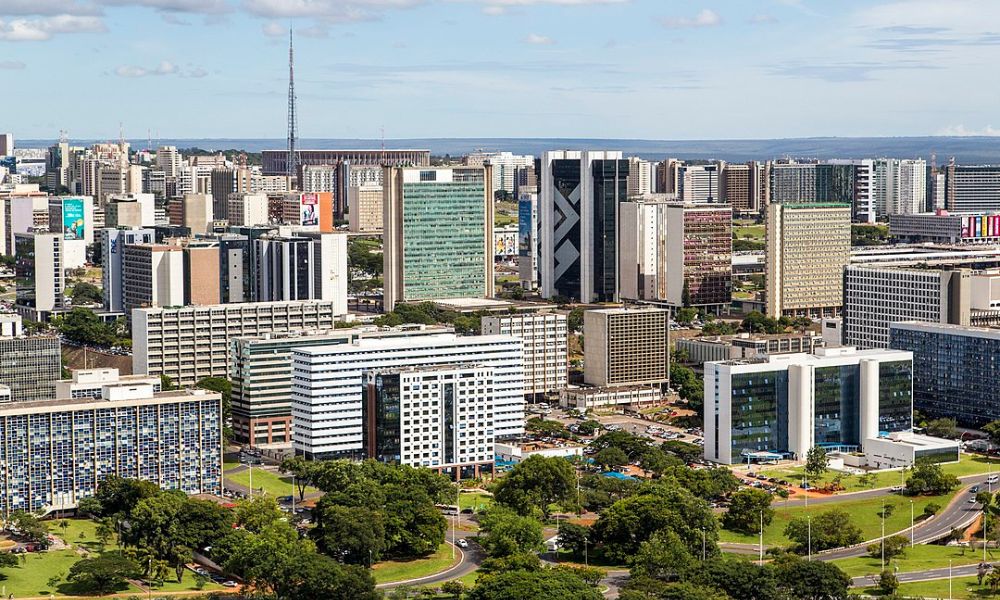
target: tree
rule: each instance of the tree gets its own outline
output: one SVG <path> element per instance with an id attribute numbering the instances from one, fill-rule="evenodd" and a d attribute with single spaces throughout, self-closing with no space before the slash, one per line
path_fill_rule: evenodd
<path id="1" fill-rule="evenodd" d="M 300 501 L 304 501 L 305 490 L 311 482 L 314 462 L 305 460 L 303 456 L 294 456 L 285 459 L 280 466 L 280 472 L 291 474 L 294 478 Z"/>
<path id="2" fill-rule="evenodd" d="M 778 587 L 786 591 L 790 597 L 800 600 L 845 600 L 849 597 L 848 592 L 851 581 L 850 577 L 835 565 L 829 562 L 817 561 L 807 561 L 793 555 L 786 555 L 775 561 L 775 573 Z"/>
<path id="3" fill-rule="evenodd" d="M 460 581 L 456 580 L 452 580 L 444 583 L 441 587 L 441 592 L 452 596 L 456 600 L 460 600 L 466 590 L 465 585 Z"/>
<path id="4" fill-rule="evenodd" d="M 940 503 L 932 502 L 926 504 L 923 510 L 922 516 L 925 518 L 928 518 L 938 513 L 942 507 Z"/>
<path id="5" fill-rule="evenodd" d="M 103 514 L 103 507 L 99 499 L 93 496 L 89 496 L 80 499 L 77 506 L 77 515 L 96 516 Z"/>
<path id="6" fill-rule="evenodd" d="M 685 578 L 688 573 L 695 565 L 696 561 L 676 532 L 669 530 L 664 530 L 653 534 L 649 539 L 641 544 L 631 563 L 630 575 L 634 577 L 647 577 L 663 581 L 677 581 Z"/>
<path id="7" fill-rule="evenodd" d="M 95 558 L 89 558 L 78 561 L 70 567 L 68 580 L 74 583 L 83 591 L 103 595 L 127 588 L 129 578 L 136 577 L 140 574 L 140 569 L 134 562 L 118 554 L 108 554 Z"/>
<path id="8" fill-rule="evenodd" d="M 170 391 L 178 389 L 177 385 L 176 385 L 171 377 L 162 373 L 160 376 L 161 386 L 161 390 L 166 391 Z"/>
<path id="9" fill-rule="evenodd" d="M 988 435 L 990 443 L 994 445 L 1000 445 L 1000 420 L 996 420 L 988 423 L 982 427 L 982 431 Z"/>
<path id="10" fill-rule="evenodd" d="M 593 462 L 604 470 L 610 470 L 628 464 L 628 457 L 622 449 L 615 447 L 610 447 L 602 450 L 593 455 Z"/>
<path id="11" fill-rule="evenodd" d="M 584 309 L 581 307 L 575 307 L 570 312 L 567 318 L 567 327 L 570 332 L 573 333 L 581 332 L 583 328 L 584 318 Z"/>
<path id="12" fill-rule="evenodd" d="M 827 469 L 828 460 L 826 450 L 819 446 L 814 446 L 808 450 L 806 457 L 805 471 L 807 475 L 814 478 L 823 474 Z"/>
<path id="13" fill-rule="evenodd" d="M 561 548 L 570 552 L 575 556 L 583 556 L 589 541 L 589 528 L 584 526 L 572 523 L 562 523 L 559 527 L 558 541 Z"/>
<path id="14" fill-rule="evenodd" d="M 695 571 L 691 580 L 703 586 L 717 588 L 732 598 L 742 600 L 777 600 L 779 596 L 774 571 L 769 565 L 761 566 L 748 561 L 729 558 L 724 556 L 706 561 L 701 568 Z"/>
<path id="15" fill-rule="evenodd" d="M 953 418 L 940 418 L 926 422 L 925 432 L 929 435 L 944 438 L 954 438 L 958 437 L 957 426 L 957 421 Z"/>
<path id="16" fill-rule="evenodd" d="M 94 285 L 86 282 L 79 282 L 74 285 L 70 295 L 71 295 L 74 304 L 85 304 L 89 303 L 98 304 L 103 304 L 103 295 L 101 289 Z"/>
<path id="17" fill-rule="evenodd" d="M 310 536 L 315 540 L 319 549 L 329 556 L 344 563 L 369 566 L 380 559 L 385 547 L 385 530 L 381 514 L 367 508 L 332 505 L 320 501 L 313 512 L 316 525 Z"/>
<path id="18" fill-rule="evenodd" d="M 860 528 L 851 521 L 849 513 L 841 509 L 834 509 L 817 515 L 811 522 L 811 546 L 813 551 L 819 551 L 827 549 L 853 545 L 862 541 L 862 533 Z M 786 527 L 784 533 L 791 540 L 796 543 L 800 550 L 806 550 L 810 537 L 810 527 L 806 517 L 799 517 L 791 520 Z"/>
<path id="19" fill-rule="evenodd" d="M 154 483 L 150 481 L 123 478 L 116 475 L 109 475 L 99 483 L 95 496 L 101 508 L 100 513 L 94 513 L 101 516 L 126 515 L 130 514 L 133 508 L 143 499 L 152 497 L 160 493 L 159 487 Z"/>
<path id="20" fill-rule="evenodd" d="M 681 308 L 677 310 L 674 316 L 674 320 L 679 324 L 690 325 L 697 316 L 698 312 L 697 309 L 688 307 L 684 308 Z"/>
<path id="21" fill-rule="evenodd" d="M 256 496 L 239 502 L 236 508 L 236 524 L 254 533 L 258 533 L 285 517 L 274 498 L 264 496 Z"/>
<path id="22" fill-rule="evenodd" d="M 960 482 L 956 476 L 944 473 L 940 465 L 925 459 L 919 459 L 916 463 L 906 481 L 905 494 L 910 495 L 938 495 L 947 493 L 959 486 Z"/>
<path id="23" fill-rule="evenodd" d="M 483 575 L 477 581 L 475 586 L 466 596 L 467 600 L 564 600 L 571 598 L 575 600 L 599 600 L 603 597 L 600 592 L 583 580 L 580 576 L 566 569 L 547 568 L 534 571 L 515 570 Z"/>
<path id="24" fill-rule="evenodd" d="M 512 508 L 522 515 L 530 514 L 536 508 L 541 510 L 544 516 L 548 516 L 551 503 L 571 503 L 575 498 L 575 472 L 570 462 L 561 457 L 545 457 L 538 455 L 533 455 L 518 464 L 505 476 L 496 483 L 493 490 L 495 501 L 499 504 Z"/>
<path id="25" fill-rule="evenodd" d="M 15 511 L 10 514 L 8 521 L 10 526 L 25 538 L 34 543 L 47 547 L 48 543 L 48 523 L 42 521 L 34 514 L 22 511 Z"/>
<path id="26" fill-rule="evenodd" d="M 231 419 L 231 404 L 232 386 L 231 382 L 227 379 L 219 377 L 206 377 L 196 382 L 195 387 L 215 392 L 220 393 L 222 402 L 223 414 L 223 421 L 228 423 Z"/>
<path id="27" fill-rule="evenodd" d="M 114 536 L 115 530 L 110 518 L 103 518 L 99 521 L 95 530 L 95 534 L 102 549 L 103 549 Z"/>
<path id="28" fill-rule="evenodd" d="M 541 551 L 543 542 L 542 525 L 538 520 L 531 517 L 523 516 L 503 506 L 494 506 L 487 510 L 480 518 L 480 529 L 486 534 L 480 536 L 479 542 L 486 554 L 492 557 L 505 557 L 524 552 Z"/>
<path id="29" fill-rule="evenodd" d="M 891 596 L 895 594 L 899 586 L 899 581 L 891 569 L 885 569 L 879 574 L 877 586 L 882 595 Z"/>
<path id="30" fill-rule="evenodd" d="M 756 534 L 760 532 L 761 520 L 766 528 L 773 520 L 774 512 L 770 506 L 772 501 L 772 495 L 762 490 L 751 488 L 745 488 L 737 491 L 732 494 L 729 507 L 723 518 L 723 527 L 730 530 L 750 534 Z"/>
<path id="31" fill-rule="evenodd" d="M 884 557 L 887 560 L 904 555 L 906 550 L 910 543 L 908 539 L 900 535 L 894 535 L 885 538 L 884 540 L 870 544 L 866 548 L 869 554 L 873 558 L 881 558 L 883 555 L 883 544 L 884 546 Z"/>

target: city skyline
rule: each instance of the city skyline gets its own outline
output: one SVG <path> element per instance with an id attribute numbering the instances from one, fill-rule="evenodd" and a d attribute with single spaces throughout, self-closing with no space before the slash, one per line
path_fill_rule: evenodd
<path id="1" fill-rule="evenodd" d="M 120 125 L 128 137 L 283 137 L 286 123 L 287 29 L 294 28 L 301 137 L 379 138 L 438 137 L 584 137 L 678 139 L 996 134 L 990 115 L 996 84 L 981 75 L 1000 41 L 986 26 L 1000 6 L 973 0 L 936 4 L 925 0 L 838 4 L 798 1 L 688 3 L 635 0 L 302 0 L 294 3 L 271 0 L 11 0 L 0 5 L 0 75 L 12 86 L 18 119 L 5 127 L 21 139 L 56 138 L 63 128 L 75 138 L 115 138 Z M 56 72 L 59 89 L 100 90 L 88 93 L 30 93 L 30 89 L 50 89 Z"/>

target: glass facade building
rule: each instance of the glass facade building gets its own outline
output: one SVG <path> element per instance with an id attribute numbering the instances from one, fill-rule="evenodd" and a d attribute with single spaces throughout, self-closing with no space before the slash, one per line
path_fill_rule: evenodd
<path id="1" fill-rule="evenodd" d="M 19 336 L 15 337 L 0 337 L 0 384 L 10 386 L 12 401 L 29 401 L 50 399 L 54 397 L 55 385 L 61 374 L 61 347 L 59 338 L 52 336 Z"/>
<path id="2" fill-rule="evenodd" d="M 788 447 L 788 371 L 772 371 L 758 373 L 734 375 L 732 381 L 732 449 L 734 455 L 740 455 L 744 452 L 771 451 Z"/>

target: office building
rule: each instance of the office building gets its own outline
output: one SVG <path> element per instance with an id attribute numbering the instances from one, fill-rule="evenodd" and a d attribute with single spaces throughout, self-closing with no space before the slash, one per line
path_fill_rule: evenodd
<path id="1" fill-rule="evenodd" d="M 515 155 L 509 152 L 495 152 L 475 151 L 466 156 L 463 162 L 465 166 L 474 167 L 483 167 L 488 165 L 492 167 L 492 188 L 495 193 L 502 193 L 508 197 L 514 197 L 515 191 L 515 175 L 518 169 L 523 169 L 534 165 L 534 157 L 530 155 Z"/>
<path id="2" fill-rule="evenodd" d="M 568 387 L 559 391 L 559 403 L 560 407 L 575 409 L 582 411 L 611 407 L 615 408 L 627 406 L 634 409 L 645 406 L 655 405 L 663 400 L 663 391 L 655 387 L 636 385 L 630 386 L 598 387 L 592 386 Z"/>
<path id="3" fill-rule="evenodd" d="M 540 231 L 539 267 L 541 275 L 541 295 L 545 298 L 562 297 L 583 302 L 613 302 L 618 300 L 619 281 L 617 247 L 619 203 L 627 199 L 628 161 L 617 151 L 550 151 L 542 156 L 539 200 Z"/>
<path id="4" fill-rule="evenodd" d="M 154 377 L 143 375 L 121 375 L 119 369 L 113 368 L 93 368 L 91 369 L 73 369 L 69 379 L 59 379 L 54 386 L 54 395 L 50 395 L 45 398 L 72 399 L 89 398 L 102 399 L 103 389 L 108 386 L 129 385 L 150 385 L 154 393 L 161 392 L 162 383 L 159 377 Z"/>
<path id="5" fill-rule="evenodd" d="M 822 336 L 814 332 L 803 332 L 801 333 L 777 334 L 772 335 L 743 333 L 732 336 L 701 337 L 678 339 L 674 343 L 677 351 L 686 353 L 688 363 L 701 364 L 707 362 L 759 358 L 774 354 L 812 353 L 826 345 Z"/>
<path id="6" fill-rule="evenodd" d="M 184 306 L 201 305 L 214 305 L 222 302 L 222 291 L 224 287 L 222 279 L 222 261 L 220 244 L 217 240 L 211 239 L 202 240 L 184 239 L 181 244 L 183 255 L 183 302 Z"/>
<path id="7" fill-rule="evenodd" d="M 708 165 L 685 165 L 680 168 L 679 173 L 677 197 L 684 202 L 720 202 L 720 165 L 710 164 Z"/>
<path id="8" fill-rule="evenodd" d="M 518 436 L 524 433 L 524 388 L 522 342 L 516 338 L 504 336 L 456 336 L 451 333 L 407 338 L 371 339 L 362 338 L 348 344 L 293 349 L 292 354 L 292 393 L 293 443 L 296 453 L 314 459 L 363 456 L 365 451 L 365 387 L 367 374 L 393 368 L 474 365 L 492 369 L 492 412 L 486 416 L 487 429 L 497 438 Z"/>
<path id="9" fill-rule="evenodd" d="M 131 227 L 129 228 L 151 227 L 156 225 L 155 212 L 155 198 L 153 194 L 143 193 L 120 195 L 111 196 L 104 208 L 105 219 L 104 226 L 110 228 Z"/>
<path id="10" fill-rule="evenodd" d="M 919 243 L 925 242 L 947 244 L 1000 244 L 1000 213 L 952 213 L 942 209 L 931 213 L 896 215 L 889 215 L 889 233 L 891 237 L 902 242 Z"/>
<path id="11" fill-rule="evenodd" d="M 934 323 L 905 322 L 890 324 L 890 347 L 913 353 L 913 380 L 914 408 L 933 418 L 954 418 L 960 426 L 978 428 L 1000 418 L 1000 388 L 997 384 L 997 375 L 1000 371 L 1000 329 L 971 327 Z"/>
<path id="12" fill-rule="evenodd" d="M 653 175 L 652 170 L 653 164 L 648 161 L 635 157 L 629 157 L 629 173 L 627 177 L 627 197 L 641 196 L 653 193 L 652 185 L 653 179 Z"/>
<path id="13" fill-rule="evenodd" d="M 744 214 L 754 213 L 760 211 L 756 191 L 752 184 L 754 180 L 752 170 L 756 164 L 751 162 L 746 164 L 732 163 L 725 163 L 722 168 L 719 184 L 721 201 L 730 205 L 735 213 Z"/>
<path id="14" fill-rule="evenodd" d="M 301 188 L 303 192 L 334 192 L 337 190 L 338 168 L 332 165 L 304 165 L 301 170 L 302 171 Z"/>
<path id="15" fill-rule="evenodd" d="M 222 494 L 222 411 L 220 395 L 198 390 L 154 394 L 151 385 L 106 385 L 100 398 L 64 399 L 0 405 L 0 478 L 3 484 L 0 496 L 0 510 L 6 519 L 12 511 L 45 512 L 75 508 L 82 498 L 93 496 L 101 481 L 112 475 L 155 482 L 161 489 L 175 489 L 191 494 Z"/>
<path id="16" fill-rule="evenodd" d="M 46 231 L 49 223 L 48 206 L 48 195 L 44 192 L 40 192 L 37 185 L 18 184 L 9 194 L 0 190 L 0 231 L 3 235 L 0 241 L 0 254 L 11 255 L 15 254 L 14 241 L 14 234 L 19 233 L 28 233 L 34 231 Z"/>
<path id="17" fill-rule="evenodd" d="M 994 212 L 1000 210 L 1000 166 L 960 166 L 953 163 L 943 168 L 945 195 L 945 208 L 952 212 Z"/>
<path id="18" fill-rule="evenodd" d="M 315 231 L 328 233 L 334 231 L 333 221 L 334 219 L 332 194 L 328 192 L 317 192 L 313 193 L 293 193 L 285 195 L 282 205 L 281 223 Z"/>
<path id="19" fill-rule="evenodd" d="M 259 301 L 321 300 L 335 301 L 339 315 L 347 313 L 347 235 L 339 233 L 298 232 L 292 236 L 276 236 L 266 235 L 254 240 L 253 260 L 256 271 L 257 292 L 255 298 Z"/>
<path id="20" fill-rule="evenodd" d="M 510 336 L 520 339 L 523 344 L 524 374 L 524 395 L 536 397 L 559 391 L 567 385 L 568 354 L 567 349 L 567 316 L 560 313 L 519 313 L 495 316 L 484 316 L 481 320 L 481 330 L 484 335 L 501 335 Z"/>
<path id="21" fill-rule="evenodd" d="M 619 250 L 621 298 L 656 301 L 678 307 L 696 306 L 716 311 L 731 303 L 732 258 L 732 208 L 724 204 L 664 202 L 655 200 L 633 199 L 620 204 Z"/>
<path id="22" fill-rule="evenodd" d="M 771 165 L 770 176 L 770 198 L 772 203 L 842 203 L 851 204 L 854 197 L 854 166 L 850 164 L 828 164 L 780 163 Z"/>
<path id="23" fill-rule="evenodd" d="M 493 256 L 493 200 L 491 166 L 484 167 L 426 168 L 387 168 L 384 174 L 383 258 L 384 266 L 384 307 L 391 311 L 397 303 L 448 298 L 489 298 L 494 295 Z"/>
<path id="24" fill-rule="evenodd" d="M 93 198 L 86 196 L 80 197 L 49 197 L 49 215 L 48 232 L 53 233 L 61 232 L 63 236 L 62 255 L 63 267 L 67 269 L 82 268 L 87 261 L 87 246 L 94 242 L 94 213 Z"/>
<path id="25" fill-rule="evenodd" d="M 765 303 L 767 315 L 776 318 L 786 315 L 794 316 L 821 317 L 839 314 L 843 301 L 843 272 L 850 259 L 851 229 L 851 204 L 786 203 L 769 205 L 767 213 L 766 234 Z"/>
<path id="26" fill-rule="evenodd" d="M 156 155 L 156 164 L 159 170 L 163 171 L 166 177 L 175 178 L 180 174 L 183 158 L 181 154 L 177 152 L 177 148 L 173 146 L 163 146 L 158 148 Z"/>
<path id="27" fill-rule="evenodd" d="M 266 225 L 270 222 L 268 212 L 268 197 L 264 194 L 231 193 L 228 199 L 226 212 L 228 221 L 231 226 L 247 226 Z"/>
<path id="28" fill-rule="evenodd" d="M 45 322 L 53 313 L 64 309 L 65 267 L 63 260 L 63 247 L 64 241 L 62 233 L 18 233 L 14 235 L 15 259 L 16 311 L 24 317 L 36 321 Z"/>
<path id="29" fill-rule="evenodd" d="M 874 180 L 875 200 L 879 216 L 888 215 L 906 215 L 924 212 L 926 205 L 926 162 L 921 159 L 879 159 L 874 162 Z"/>
<path id="30" fill-rule="evenodd" d="M 192 235 L 198 235 L 210 233 L 210 225 L 214 218 L 212 196 L 202 193 L 186 193 L 180 201 L 182 209 L 179 223 L 173 223 L 190 229 Z"/>
<path id="31" fill-rule="evenodd" d="M 121 281 L 123 301 L 123 309 L 128 315 L 133 308 L 181 306 L 185 305 L 184 292 L 185 279 L 183 250 L 180 246 L 157 244 L 127 244 L 122 249 L 122 276 Z"/>
<path id="32" fill-rule="evenodd" d="M 104 299 L 104 308 L 109 312 L 121 312 L 125 311 L 123 277 L 123 266 L 124 248 L 129 245 L 140 244 L 153 244 L 155 237 L 154 231 L 150 229 L 117 229 L 105 228 L 98 231 L 102 256 L 102 291 Z"/>
<path id="33" fill-rule="evenodd" d="M 613 309 L 588 310 L 584 312 L 584 382 L 597 386 L 640 385 L 660 386 L 669 382 L 669 312 L 661 309 Z"/>
<path id="34" fill-rule="evenodd" d="M 367 391 L 363 409 L 365 426 L 365 456 L 384 462 L 429 468 L 441 472 L 452 472 L 455 479 L 480 477 L 481 472 L 493 472 L 495 434 L 493 420 L 493 370 L 490 366 L 472 365 L 438 365 L 381 369 L 367 372 Z"/>
<path id="35" fill-rule="evenodd" d="M 54 391 L 54 381 L 59 378 L 61 370 L 61 348 L 59 338 L 55 336 L 39 335 L 25 335 L 23 330 L 21 316 L 13 314 L 0 314 L 0 325 L 3 329 L 0 333 L 0 384 L 9 387 L 11 400 L 18 402 L 52 398 Z"/>
<path id="36" fill-rule="evenodd" d="M 381 233 L 383 225 L 383 191 L 381 185 L 367 185 L 363 186 L 353 186 L 349 188 L 348 208 L 349 230 L 355 233 Z"/>
<path id="37" fill-rule="evenodd" d="M 518 272 L 521 287 L 529 291 L 537 289 L 540 280 L 539 265 L 540 225 L 538 211 L 538 195 L 534 192 L 522 191 L 519 196 L 518 209 Z"/>
<path id="38" fill-rule="evenodd" d="M 910 430 L 912 426 L 912 394 L 913 358 L 910 352 L 891 350 L 859 350 L 846 348 L 822 349 L 816 354 L 771 355 L 766 359 L 705 362 L 704 456 L 708 460 L 723 464 L 741 463 L 759 457 L 791 457 L 801 461 L 812 447 L 821 446 L 830 451 L 865 452 L 868 440 L 893 433 Z"/>
<path id="39" fill-rule="evenodd" d="M 231 338 L 253 336 L 307 329 L 332 329 L 338 321 L 344 320 L 345 312 L 338 312 L 338 301 L 294 301 L 221 304 L 216 306 L 139 308 L 132 310 L 133 374 L 167 375 L 179 386 L 189 386 L 206 377 L 230 377 L 229 355 Z"/>

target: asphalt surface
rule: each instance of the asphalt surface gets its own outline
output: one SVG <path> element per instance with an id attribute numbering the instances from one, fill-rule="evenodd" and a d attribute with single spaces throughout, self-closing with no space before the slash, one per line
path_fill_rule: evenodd
<path id="1" fill-rule="evenodd" d="M 459 547 L 455 549 L 459 553 L 459 562 L 450 569 L 425 577 L 402 581 L 380 584 L 375 587 L 379 589 L 389 589 L 402 586 L 417 585 L 433 585 L 462 577 L 478 569 L 485 556 L 475 539 L 475 535 L 465 532 L 457 532 L 455 539 L 467 539 L 468 547 L 464 549 Z M 450 534 L 446 541 L 451 542 Z"/>
<path id="2" fill-rule="evenodd" d="M 949 576 L 949 567 L 940 568 L 916 572 L 896 573 L 897 578 L 900 583 L 906 583 L 942 579 L 947 579 Z M 970 565 L 956 566 L 950 569 L 950 575 L 955 578 L 960 577 L 977 575 L 978 565 L 974 564 Z M 852 578 L 852 587 L 869 587 L 877 584 L 877 575 L 867 575 Z"/>

